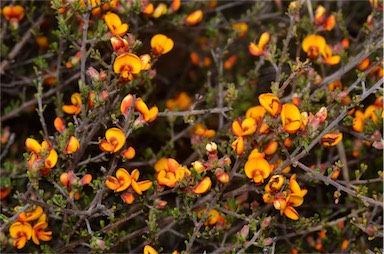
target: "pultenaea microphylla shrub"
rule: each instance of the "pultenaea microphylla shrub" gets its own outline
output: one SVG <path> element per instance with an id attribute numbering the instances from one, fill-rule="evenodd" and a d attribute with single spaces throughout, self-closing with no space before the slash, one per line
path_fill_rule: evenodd
<path id="1" fill-rule="evenodd" d="M 70 253 L 245 253 L 331 253 L 354 252 L 383 253 L 383 219 L 383 3 L 377 0 L 363 1 L 219 1 L 81 0 L 53 0 L 49 1 L 1 1 L 1 178 L 0 183 L 1 223 L 0 243 L 2 252 Z"/>

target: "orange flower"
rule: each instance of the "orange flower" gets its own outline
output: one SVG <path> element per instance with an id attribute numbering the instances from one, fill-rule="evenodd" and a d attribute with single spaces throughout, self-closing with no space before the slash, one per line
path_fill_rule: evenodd
<path id="1" fill-rule="evenodd" d="M 302 43 L 302 48 L 308 55 L 311 60 L 316 59 L 320 54 L 324 54 L 325 49 L 326 45 L 326 42 L 323 36 L 313 34 L 311 35 L 310 35 L 305 38 L 304 39 Z"/>
<path id="2" fill-rule="evenodd" d="M 168 53 L 174 47 L 174 43 L 172 39 L 162 34 L 155 34 L 151 39 L 150 43 L 152 50 L 153 54 L 158 55 L 162 55 Z"/>
<path id="3" fill-rule="evenodd" d="M 106 185 L 109 189 L 113 190 L 116 192 L 120 192 L 125 190 L 130 186 L 132 181 L 132 177 L 131 176 L 127 170 L 123 168 L 119 168 L 116 172 L 116 177 L 111 176 L 107 176 Z"/>
<path id="4" fill-rule="evenodd" d="M 258 98 L 261 105 L 262 106 L 263 106 L 265 110 L 269 112 L 269 113 L 272 117 L 276 117 L 280 114 L 282 107 L 281 103 L 278 97 L 275 95 L 271 93 L 266 93 L 259 95 L 259 97 Z"/>
<path id="5" fill-rule="evenodd" d="M 215 174 L 217 178 L 221 183 L 226 184 L 229 182 L 229 175 L 224 171 L 220 168 L 218 168 L 215 170 Z"/>
<path id="6" fill-rule="evenodd" d="M 131 108 L 132 103 L 134 100 L 134 96 L 130 94 L 129 94 L 125 96 L 122 101 L 120 107 L 121 113 L 124 114 L 124 115 L 128 113 Z"/>
<path id="7" fill-rule="evenodd" d="M 246 34 L 248 30 L 248 26 L 247 23 L 243 22 L 240 22 L 232 24 L 232 29 L 236 32 L 237 36 L 238 39 L 243 38 Z"/>
<path id="8" fill-rule="evenodd" d="M 200 137 L 204 137 L 210 139 L 214 137 L 216 133 L 215 130 L 211 129 L 207 129 L 207 128 L 202 125 L 204 124 L 198 123 L 197 124 L 196 123 L 192 129 L 191 128 L 192 135 L 196 135 Z"/>
<path id="9" fill-rule="evenodd" d="M 46 221 L 46 216 L 44 213 L 39 219 L 37 223 L 33 226 L 32 238 L 33 242 L 37 245 L 40 245 L 40 240 L 45 241 L 50 241 L 52 238 L 52 232 L 50 231 L 43 231 L 48 227 L 48 223 Z"/>
<path id="10" fill-rule="evenodd" d="M 11 188 L 7 187 L 3 188 L 1 188 L 0 191 L 0 200 L 1 200 L 7 197 L 11 192 Z"/>
<path id="11" fill-rule="evenodd" d="M 154 121 L 157 117 L 158 113 L 158 109 L 157 106 L 154 106 L 149 109 L 148 108 L 148 107 L 143 100 L 140 97 L 136 99 L 135 104 L 135 109 L 140 112 L 141 116 L 139 117 L 141 117 L 140 121 L 143 121 L 148 123 Z"/>
<path id="12" fill-rule="evenodd" d="M 13 239 L 13 246 L 14 246 L 18 249 L 22 249 L 25 245 L 27 241 L 31 239 L 32 235 L 32 228 L 30 224 L 29 223 L 15 222 L 10 226 L 9 231 L 10 235 Z"/>
<path id="13" fill-rule="evenodd" d="M 294 207 L 300 206 L 303 202 L 304 201 L 303 197 L 300 196 L 296 194 L 288 194 L 287 196 L 286 192 L 281 193 L 281 192 L 276 194 L 273 200 L 273 204 L 275 208 L 275 209 L 280 210 L 280 214 L 282 215 L 283 213 L 289 218 L 293 220 L 297 220 L 299 219 L 299 215 L 297 211 L 296 211 Z"/>
<path id="14" fill-rule="evenodd" d="M 335 65 L 339 63 L 341 58 L 340 56 L 336 55 L 332 55 L 332 53 L 331 49 L 329 45 L 326 45 L 322 54 L 323 58 L 323 62 L 329 65 Z"/>
<path id="15" fill-rule="evenodd" d="M 129 27 L 128 24 L 123 23 L 118 15 L 112 12 L 108 12 L 105 16 L 104 19 L 109 29 L 112 33 L 113 35 L 124 36 L 127 32 Z"/>
<path id="16" fill-rule="evenodd" d="M 37 206 L 34 210 L 28 211 L 24 211 L 17 217 L 17 221 L 24 223 L 25 222 L 30 222 L 36 220 L 41 216 L 43 215 L 43 210 L 41 206 Z"/>
<path id="17" fill-rule="evenodd" d="M 81 95 L 78 93 L 73 93 L 71 96 L 71 101 L 72 105 L 63 105 L 62 108 L 63 111 L 68 114 L 72 114 L 76 115 L 80 113 L 81 111 L 81 104 L 82 106 Z"/>
<path id="18" fill-rule="evenodd" d="M 236 136 L 241 137 L 252 135 L 255 133 L 256 129 L 256 123 L 255 119 L 251 118 L 245 118 L 241 123 L 239 120 L 235 120 L 232 124 L 232 128 L 231 126 L 232 131 Z"/>
<path id="19" fill-rule="evenodd" d="M 268 43 L 270 39 L 270 33 L 266 32 L 264 32 L 260 37 L 259 41 L 257 45 L 253 42 L 250 43 L 248 47 L 250 54 L 255 55 L 253 56 L 258 56 L 262 55 L 266 53 L 265 48 Z"/>
<path id="20" fill-rule="evenodd" d="M 148 3 L 146 4 L 141 8 L 141 12 L 148 15 L 152 15 L 152 14 L 154 11 L 154 7 L 152 3 Z"/>
<path id="21" fill-rule="evenodd" d="M 109 129 L 105 132 L 105 139 L 103 139 L 99 140 L 99 146 L 102 151 L 112 153 L 119 151 L 124 145 L 126 141 L 126 137 L 123 131 L 118 128 L 114 127 Z"/>
<path id="22" fill-rule="evenodd" d="M 185 24 L 190 25 L 192 26 L 197 24 L 202 20 L 203 16 L 203 13 L 201 9 L 197 10 L 188 15 L 184 20 Z"/>
<path id="23" fill-rule="evenodd" d="M 25 11 L 23 7 L 19 5 L 14 5 L 16 6 L 5 6 L 2 10 L 2 14 L 4 15 L 5 19 L 9 21 L 12 26 L 17 29 L 20 21 L 22 20 L 25 14 Z"/>
<path id="24" fill-rule="evenodd" d="M 204 223 L 205 227 L 206 226 L 210 225 L 211 226 L 216 224 L 219 220 L 220 214 L 217 210 L 213 209 L 209 211 L 206 217 L 206 221 Z M 198 219 L 201 219 L 203 214 L 206 213 L 207 208 L 205 208 L 198 211 L 197 214 Z"/>
<path id="25" fill-rule="evenodd" d="M 151 58 L 149 54 L 144 54 L 139 57 L 141 61 L 141 70 L 149 70 L 151 67 Z"/>
<path id="26" fill-rule="evenodd" d="M 136 55 L 129 53 L 124 53 L 126 54 L 119 55 L 115 60 L 113 67 L 116 74 L 120 74 L 122 78 L 128 80 L 132 80 L 134 74 L 138 74 L 141 70 L 142 63 L 139 57 Z"/>
<path id="27" fill-rule="evenodd" d="M 241 155 L 244 153 L 244 148 L 245 150 L 244 143 L 244 138 L 242 137 L 238 137 L 231 145 L 231 146 L 236 153 L 236 154 Z"/>
<path id="28" fill-rule="evenodd" d="M 224 69 L 229 70 L 231 69 L 236 62 L 237 60 L 237 56 L 235 55 L 231 55 L 224 63 Z"/>
<path id="29" fill-rule="evenodd" d="M 272 155 L 276 152 L 279 145 L 277 141 L 271 140 L 273 141 L 268 142 L 264 148 L 264 153 L 267 155 Z"/>
<path id="30" fill-rule="evenodd" d="M 156 172 L 158 172 L 157 176 L 157 180 L 158 184 L 162 186 L 166 186 L 172 188 L 177 184 L 175 183 L 185 178 L 185 176 L 189 176 L 191 173 L 187 168 L 183 167 L 175 160 L 171 158 L 163 158 L 156 162 L 156 163 L 154 167 Z"/>
<path id="31" fill-rule="evenodd" d="M 136 153 L 134 148 L 130 146 L 131 147 L 129 147 L 121 152 L 122 157 L 126 159 L 133 159 L 135 157 L 135 153 Z"/>
<path id="32" fill-rule="evenodd" d="M 181 5 L 181 0 L 173 0 L 173 1 L 170 6 L 170 10 L 172 10 L 174 12 L 178 11 Z"/>
<path id="33" fill-rule="evenodd" d="M 301 124 L 301 114 L 299 110 L 296 105 L 287 103 L 289 104 L 284 104 L 282 107 L 281 114 L 281 118 L 283 129 L 287 132 L 291 134 L 293 134 L 300 130 Z"/>
<path id="34" fill-rule="evenodd" d="M 368 57 L 364 59 L 359 63 L 360 64 L 356 67 L 360 70 L 363 71 L 367 69 L 369 67 L 370 63 L 370 59 Z"/>
<path id="35" fill-rule="evenodd" d="M 172 99 L 168 99 L 166 102 L 166 107 L 171 111 L 175 110 L 184 111 L 189 110 L 192 105 L 192 100 L 190 96 L 185 92 L 182 92 L 178 94 Z"/>
<path id="36" fill-rule="evenodd" d="M 265 119 L 263 119 L 264 116 L 267 111 L 265 110 L 263 106 L 259 105 L 258 106 L 254 106 L 248 109 L 245 114 L 247 118 L 249 117 L 254 119 L 256 120 L 257 128 L 259 128 L 259 132 L 260 134 L 264 134 L 269 132 L 269 126 L 266 124 Z M 259 127 L 260 123 L 262 125 Z"/>
<path id="37" fill-rule="evenodd" d="M 167 13 L 167 8 L 166 4 L 162 3 L 160 3 L 154 10 L 152 14 L 152 17 L 157 18 L 158 18 L 163 15 Z"/>
<path id="38" fill-rule="evenodd" d="M 206 176 L 192 189 L 195 194 L 203 194 L 209 191 L 212 185 L 212 183 L 211 179 L 207 176 Z"/>
<path id="39" fill-rule="evenodd" d="M 343 136 L 342 133 L 329 133 L 325 135 L 321 138 L 321 143 L 326 147 L 334 146 L 338 144 L 342 139 Z"/>
<path id="40" fill-rule="evenodd" d="M 134 202 L 135 198 L 133 194 L 131 193 L 126 193 L 126 192 L 122 194 L 121 195 L 122 200 L 128 204 L 132 204 Z"/>
<path id="41" fill-rule="evenodd" d="M 125 54 L 123 53 L 128 53 L 130 48 L 127 40 L 122 38 L 119 36 L 115 36 L 111 38 L 110 41 L 115 53 L 118 55 Z"/>
<path id="42" fill-rule="evenodd" d="M 47 141 L 43 141 L 40 145 L 36 140 L 31 138 L 26 138 L 25 144 L 27 148 L 32 154 L 28 162 L 31 171 L 41 171 L 41 175 L 44 176 L 48 174 L 52 168 L 56 165 L 58 158 L 58 154 Z"/>
<path id="43" fill-rule="evenodd" d="M 60 117 L 56 117 L 54 121 L 54 126 L 57 131 L 61 133 L 63 133 L 63 132 L 65 129 L 65 125 L 63 121 Z"/>
<path id="44" fill-rule="evenodd" d="M 284 183 L 284 176 L 280 175 L 275 175 L 271 177 L 269 181 L 265 187 L 265 191 L 268 193 L 273 194 L 279 193 L 282 188 Z"/>
<path id="45" fill-rule="evenodd" d="M 154 248 L 149 245 L 147 245 L 144 247 L 143 254 L 158 254 L 158 253 Z"/>
<path id="46" fill-rule="evenodd" d="M 362 112 L 359 110 L 355 112 L 355 118 L 353 119 L 352 126 L 353 130 L 357 132 L 362 132 L 363 130 L 364 123 L 364 119 L 363 112 Z"/>
<path id="47" fill-rule="evenodd" d="M 259 158 L 261 159 L 253 159 L 249 160 L 245 163 L 244 170 L 247 177 L 251 179 L 257 184 L 255 185 L 261 185 L 264 181 L 264 179 L 268 178 L 273 168 L 273 165 L 271 165 L 264 159 Z"/>
<path id="48" fill-rule="evenodd" d="M 140 195 L 142 195 L 144 190 L 145 191 L 147 190 L 152 186 L 152 182 L 150 180 L 146 180 L 138 182 L 137 181 L 139 177 L 140 173 L 138 169 L 134 169 L 131 173 L 131 179 L 132 177 L 131 186 L 136 193 Z"/>
<path id="49" fill-rule="evenodd" d="M 67 154 L 71 154 L 79 150 L 80 148 L 80 144 L 78 140 L 75 136 L 71 136 L 69 140 L 66 145 L 65 149 L 65 153 Z"/>

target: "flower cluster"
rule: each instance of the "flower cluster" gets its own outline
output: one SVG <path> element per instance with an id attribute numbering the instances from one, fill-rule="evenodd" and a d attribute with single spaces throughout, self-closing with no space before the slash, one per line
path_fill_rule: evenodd
<path id="1" fill-rule="evenodd" d="M 50 241 L 52 238 L 52 231 L 45 231 L 48 226 L 47 220 L 47 216 L 44 212 L 41 206 L 38 206 L 34 209 L 30 209 L 30 211 L 25 211 L 21 212 L 17 218 L 16 222 L 12 223 L 9 229 L 9 233 L 13 240 L 13 245 L 18 249 L 24 248 L 28 240 L 32 239 L 33 243 L 40 246 L 40 241 Z"/>

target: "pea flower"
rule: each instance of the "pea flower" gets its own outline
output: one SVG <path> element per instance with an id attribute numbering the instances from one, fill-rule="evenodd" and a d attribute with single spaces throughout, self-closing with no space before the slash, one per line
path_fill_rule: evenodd
<path id="1" fill-rule="evenodd" d="M 154 121 L 157 117 L 158 113 L 158 109 L 157 106 L 154 106 L 149 109 L 148 108 L 148 107 L 142 99 L 140 97 L 136 99 L 135 104 L 135 109 L 140 112 L 140 117 L 138 120 L 139 123 L 144 122 L 148 123 Z"/>
<path id="2" fill-rule="evenodd" d="M 283 128 L 287 133 L 292 134 L 293 134 L 299 131 L 301 126 L 301 114 L 299 110 L 296 105 L 287 103 L 282 106 L 281 115 L 281 119 Z"/>
<path id="3" fill-rule="evenodd" d="M 174 43 L 172 39 L 162 34 L 155 34 L 151 39 L 150 43 L 152 50 L 153 54 L 158 55 L 162 55 L 168 53 L 174 47 Z"/>
<path id="4" fill-rule="evenodd" d="M 325 146 L 325 147 L 329 147 L 337 145 L 342 139 L 343 137 L 342 133 L 327 133 L 329 134 L 325 134 L 321 139 L 321 144 Z"/>
<path id="5" fill-rule="evenodd" d="M 184 19 L 184 23 L 191 26 L 198 24 L 202 19 L 203 18 L 203 14 L 202 10 L 199 9 L 191 13 Z"/>
<path id="6" fill-rule="evenodd" d="M 181 0 L 173 0 L 170 6 L 170 10 L 173 12 L 174 12 L 178 11 L 181 5 Z"/>
<path id="7" fill-rule="evenodd" d="M 282 107 L 282 105 L 278 97 L 275 95 L 271 93 L 266 93 L 259 95 L 259 97 L 258 98 L 260 103 L 264 108 L 272 117 L 276 117 L 280 114 Z"/>
<path id="8" fill-rule="evenodd" d="M 141 8 L 141 12 L 145 14 L 150 15 L 154 12 L 154 7 L 152 3 L 148 3 L 146 4 Z"/>
<path id="9" fill-rule="evenodd" d="M 329 45 L 326 45 L 322 54 L 323 58 L 323 62 L 331 66 L 331 65 L 335 65 L 339 63 L 341 58 L 339 55 L 334 55 L 333 56 L 332 51 Z"/>
<path id="10" fill-rule="evenodd" d="M 336 23 L 336 18 L 334 14 L 327 16 L 326 14 L 326 10 L 322 5 L 318 5 L 315 12 L 314 23 L 316 26 L 320 27 L 320 31 L 321 30 L 331 31 L 334 27 Z"/>
<path id="11" fill-rule="evenodd" d="M 237 56 L 235 55 L 231 55 L 224 63 L 224 69 L 226 70 L 230 70 L 236 62 L 237 60 Z"/>
<path id="12" fill-rule="evenodd" d="M 311 35 L 310 35 L 305 38 L 304 39 L 302 43 L 302 49 L 307 53 L 309 58 L 313 60 L 317 58 L 320 54 L 324 54 L 325 48 L 327 44 L 326 45 L 326 41 L 323 36 L 313 34 Z"/>
<path id="13" fill-rule="evenodd" d="M 209 191 L 212 185 L 212 183 L 211 179 L 207 176 L 206 176 L 192 189 L 195 194 L 203 194 Z"/>
<path id="14" fill-rule="evenodd" d="M 18 215 L 20 216 L 17 217 L 17 221 L 24 223 L 25 222 L 30 222 L 36 220 L 42 215 L 43 215 L 43 210 L 41 206 L 36 206 L 36 208 L 32 210 L 28 211 L 24 211 Z"/>
<path id="15" fill-rule="evenodd" d="M 27 241 L 31 239 L 32 235 L 32 228 L 30 224 L 29 223 L 15 222 L 10 226 L 9 231 L 10 235 L 13 239 L 13 246 L 14 246 L 18 249 L 23 249 Z"/>
<path id="16" fill-rule="evenodd" d="M 105 16 L 104 19 L 109 29 L 113 35 L 122 36 L 124 36 L 127 32 L 129 27 L 128 24 L 122 22 L 119 16 L 116 14 L 112 12 L 108 12 Z"/>
<path id="17" fill-rule="evenodd" d="M 127 40 L 118 36 L 115 36 L 111 38 L 110 41 L 115 53 L 118 55 L 125 54 L 123 53 L 128 53 L 130 48 Z"/>
<path id="18" fill-rule="evenodd" d="M 259 105 L 251 107 L 247 110 L 245 115 L 247 118 L 251 118 L 255 119 L 257 128 L 260 129 L 257 131 L 261 134 L 266 134 L 270 131 L 270 127 L 266 124 L 266 122 L 264 118 L 266 111 L 263 106 Z"/>
<path id="19" fill-rule="evenodd" d="M 46 216 L 44 213 L 38 220 L 36 224 L 33 226 L 32 230 L 33 230 L 32 234 L 32 238 L 33 242 L 37 245 L 40 245 L 40 240 L 43 241 L 50 241 L 52 238 L 52 231 L 43 231 L 48 227 L 48 223 L 46 221 Z"/>
<path id="20" fill-rule="evenodd" d="M 54 126 L 55 128 L 58 132 L 63 133 L 65 129 L 65 125 L 63 120 L 59 117 L 56 117 L 54 121 Z"/>
<path id="21" fill-rule="evenodd" d="M 147 245 L 144 247 L 143 254 L 158 254 L 158 253 L 152 246 L 148 245 Z"/>
<path id="22" fill-rule="evenodd" d="M 256 185 L 261 185 L 264 181 L 267 177 L 268 178 L 274 166 L 269 164 L 265 159 L 252 159 L 247 161 L 244 166 L 244 169 L 246 176 L 254 181 Z"/>
<path id="23" fill-rule="evenodd" d="M 134 148 L 130 146 L 131 147 L 129 147 L 121 152 L 121 156 L 126 159 L 132 159 L 134 158 L 136 153 Z"/>
<path id="24" fill-rule="evenodd" d="M 142 71 L 149 70 L 151 67 L 151 58 L 149 54 L 144 54 L 139 57 L 141 61 L 141 69 Z"/>
<path id="25" fill-rule="evenodd" d="M 31 171 L 41 171 L 41 175 L 43 176 L 47 175 L 56 164 L 58 159 L 58 153 L 53 149 L 51 144 L 44 140 L 40 145 L 38 141 L 32 138 L 26 138 L 25 144 L 27 148 L 32 154 L 28 161 L 29 167 Z"/>
<path id="26" fill-rule="evenodd" d="M 132 104 L 134 100 L 134 96 L 131 94 L 129 94 L 125 96 L 122 101 L 120 107 L 121 113 L 125 115 L 126 114 L 127 114 L 130 109 Z"/>
<path id="27" fill-rule="evenodd" d="M 142 64 L 140 59 L 137 55 L 129 53 L 125 53 L 120 55 L 115 59 L 113 66 L 114 71 L 116 74 L 120 74 L 123 79 L 128 80 L 128 81 L 133 79 L 133 75 L 140 73 Z"/>
<path id="28" fill-rule="evenodd" d="M 257 45 L 253 42 L 250 43 L 248 47 L 250 53 L 255 56 L 260 56 L 266 53 L 265 48 L 268 43 L 270 39 L 270 33 L 266 32 L 264 32 L 260 37 L 259 41 Z"/>
<path id="29" fill-rule="evenodd" d="M 157 174 L 156 179 L 159 185 L 162 186 L 166 186 L 170 188 L 173 188 L 176 184 L 179 181 L 183 179 L 187 176 L 191 175 L 191 172 L 186 168 L 181 166 L 175 159 L 171 158 L 163 158 L 161 159 L 155 163 L 154 167 Z"/>
<path id="30" fill-rule="evenodd" d="M 70 154 L 74 153 L 80 149 L 80 144 L 78 140 L 75 136 L 71 136 L 69 140 L 66 145 L 65 149 L 64 149 L 66 154 Z"/>
<path id="31" fill-rule="evenodd" d="M 247 23 L 243 22 L 239 22 L 232 24 L 232 29 L 236 32 L 238 40 L 239 39 L 245 37 L 246 34 L 248 30 L 248 26 Z"/>
<path id="32" fill-rule="evenodd" d="M 152 186 L 152 182 L 150 180 L 146 180 L 138 182 L 138 180 L 140 173 L 138 169 L 134 169 L 131 173 L 131 186 L 132 188 L 137 194 L 142 195 L 144 190 L 145 191 L 147 190 Z"/>
<path id="33" fill-rule="evenodd" d="M 65 113 L 70 114 L 76 115 L 80 113 L 81 111 L 81 104 L 82 106 L 81 95 L 78 93 L 73 93 L 71 96 L 71 101 L 72 105 L 64 105 L 63 104 L 62 109 Z"/>
<path id="34" fill-rule="evenodd" d="M 169 99 L 166 102 L 166 107 L 171 111 L 177 110 L 182 111 L 184 111 L 189 110 L 192 105 L 192 100 L 190 96 L 185 92 L 181 92 L 176 95 L 175 98 Z"/>
<path id="35" fill-rule="evenodd" d="M 116 172 L 116 177 L 112 176 L 107 176 L 106 185 L 109 189 L 113 190 L 116 192 L 120 192 L 125 190 L 130 186 L 132 182 L 132 178 L 128 171 L 127 170 L 123 168 L 119 168 Z"/>
<path id="36" fill-rule="evenodd" d="M 160 3 L 154 10 L 152 14 L 153 19 L 154 18 L 158 18 L 167 13 L 168 8 L 167 8 L 166 4 L 162 3 Z"/>
<path id="37" fill-rule="evenodd" d="M 101 150 L 105 152 L 114 153 L 120 150 L 124 145 L 126 141 L 126 137 L 123 131 L 118 128 L 114 127 L 109 129 L 105 132 L 105 139 L 103 139 L 99 140 L 99 146 Z"/>
<path id="38" fill-rule="evenodd" d="M 25 14 L 25 11 L 23 6 L 19 5 L 16 5 L 12 6 L 6 6 L 2 9 L 2 13 L 7 21 L 9 21 L 12 26 L 16 29 L 18 28 L 19 24 L 19 23 L 23 18 Z"/>
<path id="39" fill-rule="evenodd" d="M 206 221 L 204 223 L 205 226 L 210 226 L 214 225 L 219 221 L 219 217 L 222 216 L 217 210 L 213 209 L 211 209 L 208 213 L 206 217 Z M 206 213 L 207 208 L 203 208 L 197 212 L 197 215 L 198 219 L 201 219 L 203 214 Z"/>

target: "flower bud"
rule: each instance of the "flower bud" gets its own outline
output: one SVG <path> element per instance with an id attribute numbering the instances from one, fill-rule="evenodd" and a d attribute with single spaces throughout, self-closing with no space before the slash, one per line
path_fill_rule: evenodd
<path id="1" fill-rule="evenodd" d="M 193 188 L 193 192 L 196 194 L 203 194 L 209 191 L 212 185 L 212 183 L 211 179 L 207 176 L 205 176 L 200 182 L 198 185 Z"/>

